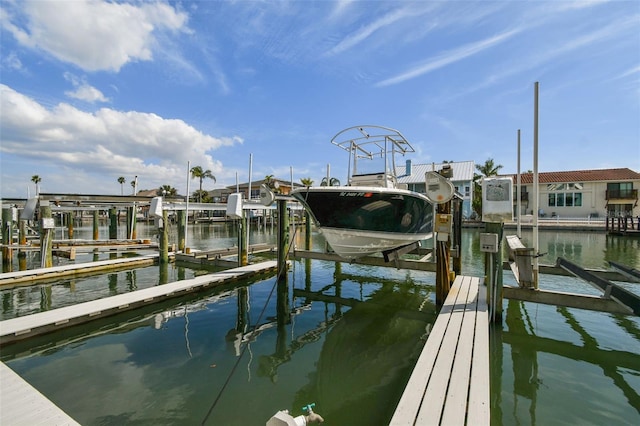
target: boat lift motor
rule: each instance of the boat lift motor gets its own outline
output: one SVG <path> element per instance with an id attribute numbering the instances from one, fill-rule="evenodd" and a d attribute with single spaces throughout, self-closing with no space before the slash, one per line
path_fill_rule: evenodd
<path id="1" fill-rule="evenodd" d="M 312 407 L 315 407 L 315 402 L 304 407 L 303 410 L 307 412 L 307 414 L 294 417 L 290 415 L 288 410 L 283 410 L 279 411 L 266 422 L 266 426 L 305 426 L 312 423 L 323 423 L 324 419 L 319 415 L 313 411 Z"/>

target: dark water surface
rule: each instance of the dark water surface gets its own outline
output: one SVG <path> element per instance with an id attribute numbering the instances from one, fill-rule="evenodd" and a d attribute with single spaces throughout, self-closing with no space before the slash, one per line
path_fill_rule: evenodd
<path id="1" fill-rule="evenodd" d="M 313 402 L 327 425 L 387 425 L 435 318 L 434 273 L 305 260 L 292 262 L 286 285 L 277 285 L 275 277 L 233 288 L 222 288 L 77 329 L 72 333 L 58 333 L 2 349 L 1 359 L 82 425 L 192 425 L 263 425 L 277 410 L 286 409 L 298 416 L 303 406 Z M 640 424 L 640 322 L 638 318 L 505 300 L 503 324 L 491 328 L 492 425 L 608 424 Z M 100 276 L 1 290 L 3 319 L 160 284 L 158 265 Z M 611 259 L 640 269 L 640 239 L 607 236 L 602 233 L 540 232 L 540 251 L 548 253 L 540 263 L 553 264 L 559 255 L 586 267 L 606 269 Z M 235 245 L 235 228 L 224 225 L 190 226 L 189 245 L 197 250 Z M 463 230 L 463 274 L 480 276 L 483 272 L 483 257 L 478 251 L 479 230 Z M 540 279 L 540 288 L 589 294 L 600 294 L 588 284 L 576 278 L 544 275 Z M 190 278 L 204 272 L 170 264 L 167 281 Z M 253 230 L 251 243 L 275 241 L 275 230 Z M 513 277 L 505 270 L 504 284 L 514 284 Z M 320 236 L 313 234 L 316 248 L 324 246 Z M 624 284 L 636 293 L 640 284 Z M 141 226 L 139 235 L 153 232 Z M 302 247 L 302 238 L 296 234 L 294 240 Z"/>

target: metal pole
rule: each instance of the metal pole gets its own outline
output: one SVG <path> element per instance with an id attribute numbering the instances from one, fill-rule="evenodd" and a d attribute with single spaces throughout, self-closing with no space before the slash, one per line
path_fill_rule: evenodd
<path id="1" fill-rule="evenodd" d="M 186 218 L 185 231 L 184 242 L 185 252 L 188 245 L 188 232 L 189 210 L 189 204 L 190 182 L 190 161 L 188 161 L 187 164 L 187 172 L 186 195 L 186 212 L 185 214 Z"/>
<path id="2" fill-rule="evenodd" d="M 538 228 L 539 200 L 539 187 L 538 164 L 538 101 L 539 83 L 535 81 L 534 88 L 534 117 L 533 140 L 534 145 L 533 150 L 533 188 L 534 196 L 533 205 L 534 209 L 533 220 L 533 246 L 534 250 L 533 267 L 533 274 L 534 288 L 538 290 L 538 277 L 539 267 L 537 254 L 539 253 Z"/>
<path id="3" fill-rule="evenodd" d="M 518 128 L 517 135 L 517 214 L 516 218 L 517 222 L 517 234 L 518 238 L 521 238 L 521 162 L 521 132 Z"/>

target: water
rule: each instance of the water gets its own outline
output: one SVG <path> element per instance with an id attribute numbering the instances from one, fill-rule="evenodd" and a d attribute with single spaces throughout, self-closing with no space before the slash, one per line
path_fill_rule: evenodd
<path id="1" fill-rule="evenodd" d="M 78 328 L 74 332 L 58 333 L 3 348 L 1 357 L 8 365 L 83 425 L 162 424 L 199 424 L 238 425 L 264 424 L 277 410 L 288 409 L 297 416 L 305 405 L 313 402 L 327 425 L 384 425 L 389 421 L 436 314 L 434 289 L 435 273 L 305 260 L 292 262 L 287 289 L 271 278 L 242 287 L 217 289 L 190 299 L 182 299 Z M 505 300 L 503 326 L 492 328 L 492 424 L 640 424 L 640 322 L 637 318 Z M 3 290 L 0 295 L 3 301 L 2 319 L 45 309 L 53 309 L 73 302 L 159 284 L 157 266 L 95 277 Z M 540 232 L 540 251 L 549 253 L 540 262 L 553 264 L 558 255 L 586 267 L 605 268 L 609 259 L 640 268 L 639 239 L 607 236 L 601 233 Z M 190 227 L 189 246 L 204 249 L 235 245 L 235 230 L 226 225 L 201 225 Z M 478 251 L 479 230 L 463 230 L 463 274 L 483 275 L 483 257 Z M 542 275 L 540 288 L 597 295 L 597 290 L 576 278 Z M 170 265 L 169 282 L 203 272 Z M 253 231 L 251 243 L 276 241 L 270 228 Z M 509 272 L 504 271 L 504 284 L 516 284 Z M 320 236 L 314 235 L 316 250 L 324 245 Z M 634 292 L 639 284 L 626 284 Z M 294 236 L 300 247 L 303 239 Z"/>

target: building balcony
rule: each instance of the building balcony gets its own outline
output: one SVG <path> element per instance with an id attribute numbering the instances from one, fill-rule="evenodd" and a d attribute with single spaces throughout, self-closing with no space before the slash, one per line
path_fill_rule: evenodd
<path id="1" fill-rule="evenodd" d="M 638 200 L 638 189 L 624 189 L 622 190 L 607 190 L 605 196 L 606 200 Z"/>

